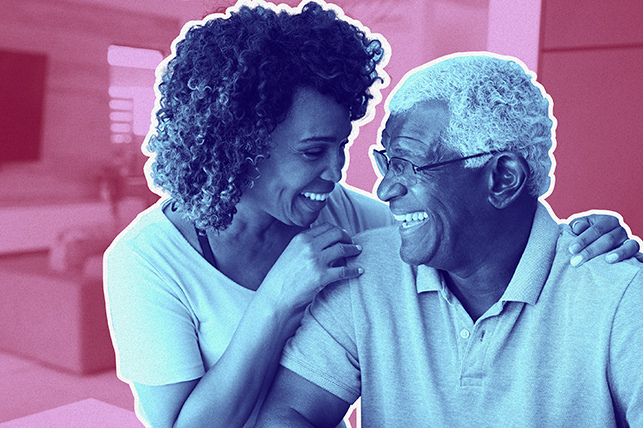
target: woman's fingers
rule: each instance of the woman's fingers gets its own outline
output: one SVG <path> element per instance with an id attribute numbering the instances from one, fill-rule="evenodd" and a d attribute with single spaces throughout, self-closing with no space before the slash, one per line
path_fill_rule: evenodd
<path id="1" fill-rule="evenodd" d="M 322 253 L 322 263 L 329 259 L 327 270 L 325 269 L 325 284 L 320 287 L 320 291 L 326 285 L 337 281 L 355 278 L 361 275 L 364 271 L 362 267 L 349 265 L 347 267 L 346 259 L 360 254 L 362 250 L 362 246 L 351 244 L 337 243 L 325 249 Z"/>
<path id="2" fill-rule="evenodd" d="M 607 262 L 615 262 L 624 258 L 628 258 L 635 254 L 638 249 L 633 244 L 621 245 L 627 241 L 627 234 L 623 228 L 617 228 L 603 234 L 591 241 L 579 252 L 573 256 L 570 262 L 573 266 L 579 266 L 589 260 L 599 255 L 607 253 L 606 258 Z M 584 236 L 582 235 L 575 239 L 580 239 Z M 614 254 L 616 254 L 617 259 L 614 259 Z M 590 229 L 583 233 L 589 233 Z"/>
<path id="3" fill-rule="evenodd" d="M 570 222 L 570 226 L 574 234 L 579 235 L 585 231 L 590 227 L 590 222 L 588 218 L 589 217 L 581 217 Z"/>
<path id="4" fill-rule="evenodd" d="M 352 243 L 350 236 L 342 229 L 326 224 L 322 224 L 309 229 L 295 236 L 273 266 L 260 287 L 278 304 L 291 309 L 310 304 L 315 294 L 328 284 L 342 280 L 354 278 L 360 275 L 363 271 L 361 267 L 351 265 L 347 266 L 346 259 L 358 255 L 361 251 L 361 247 Z"/>
<path id="5" fill-rule="evenodd" d="M 605 254 L 605 260 L 609 263 L 613 263 L 633 257 L 643 259 L 643 255 L 639 254 L 640 243 L 633 239 L 629 239 L 628 232 L 620 223 L 619 219 L 615 215 L 599 214 L 593 214 L 573 220 L 570 224 L 572 231 L 579 236 L 573 240 L 569 248 L 570 252 L 574 255 L 571 260 L 572 265 L 579 266 L 585 262 L 601 254 Z"/>
<path id="6" fill-rule="evenodd" d="M 579 253 L 592 243 L 602 236 L 611 232 L 619 228 L 623 233 L 624 238 L 612 247 L 607 249 L 606 251 L 614 249 L 627 239 L 627 234 L 620 224 L 618 218 L 610 215 L 598 214 L 591 214 L 591 215 L 573 220 L 570 224 L 571 229 L 578 237 L 574 240 L 570 246 L 570 251 L 573 255 Z"/>
<path id="7" fill-rule="evenodd" d="M 345 260 L 346 258 L 355 256 L 359 255 L 362 249 L 360 245 L 340 243 L 337 243 L 324 249 L 321 253 L 321 262 L 331 265 L 338 260 Z"/>
<path id="8" fill-rule="evenodd" d="M 307 234 L 313 237 L 317 237 L 329 231 L 335 229 L 339 229 L 335 226 L 334 226 L 329 223 L 324 222 L 319 224 L 312 227 L 306 231 L 302 232 L 302 234 Z"/>
<path id="9" fill-rule="evenodd" d="M 352 239 L 345 230 L 334 226 L 325 227 L 327 224 L 323 224 L 310 229 L 309 232 L 315 241 L 315 245 L 320 251 L 337 243 L 340 242 L 349 244 L 352 243 Z"/>
<path id="10" fill-rule="evenodd" d="M 327 285 L 338 281 L 356 278 L 360 276 L 364 272 L 363 268 L 354 266 L 349 267 L 345 266 L 341 266 L 327 269 L 327 277 L 329 281 L 321 286 L 318 291 L 322 289 Z"/>
<path id="11" fill-rule="evenodd" d="M 637 257 L 641 261 L 643 257 L 639 252 L 640 248 L 639 242 L 633 239 L 628 239 L 618 248 L 606 254 L 605 258 L 608 263 L 615 263 L 629 258 L 633 256 Z"/>

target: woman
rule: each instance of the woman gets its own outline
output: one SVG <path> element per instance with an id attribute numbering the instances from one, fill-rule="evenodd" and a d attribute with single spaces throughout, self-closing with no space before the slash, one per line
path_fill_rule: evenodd
<path id="1" fill-rule="evenodd" d="M 161 95 L 155 132 L 149 139 L 149 150 L 155 155 L 152 171 L 154 182 L 172 196 L 141 215 L 115 242 L 106 253 L 106 292 L 120 378 L 130 383 L 135 394 L 139 416 L 153 426 L 251 426 L 278 362 L 282 346 L 297 328 L 304 308 L 322 287 L 337 280 L 361 275 L 361 270 L 343 268 L 342 259 L 359 254 L 360 248 L 350 243 L 352 234 L 393 223 L 385 205 L 339 186 L 345 148 L 353 122 L 365 116 L 372 89 L 381 79 L 382 42 L 315 3 L 309 3 L 298 13 L 277 12 L 263 7 L 242 7 L 225 18 L 219 15 L 191 28 L 179 42 L 158 87 Z"/>

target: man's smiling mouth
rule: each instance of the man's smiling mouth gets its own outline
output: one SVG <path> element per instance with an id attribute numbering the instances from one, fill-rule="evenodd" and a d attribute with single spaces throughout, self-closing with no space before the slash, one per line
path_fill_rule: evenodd
<path id="1" fill-rule="evenodd" d="M 394 219 L 402 223 L 402 228 L 408 228 L 412 227 L 417 226 L 424 223 L 428 218 L 428 213 L 423 211 L 416 212 L 404 214 L 394 214 Z"/>

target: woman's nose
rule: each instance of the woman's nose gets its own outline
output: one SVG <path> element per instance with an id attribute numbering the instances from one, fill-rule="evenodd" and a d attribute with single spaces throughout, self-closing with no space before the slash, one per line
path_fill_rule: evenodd
<path id="1" fill-rule="evenodd" d="M 342 177 L 342 169 L 344 165 L 345 161 L 345 154 L 342 148 L 336 153 L 332 154 L 328 154 L 327 159 L 327 163 L 323 172 L 321 176 L 322 179 L 336 183 L 340 181 Z"/>

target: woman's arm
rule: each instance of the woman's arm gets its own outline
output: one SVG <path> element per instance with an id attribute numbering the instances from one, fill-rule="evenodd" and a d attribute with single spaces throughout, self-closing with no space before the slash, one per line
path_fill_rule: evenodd
<path id="1" fill-rule="evenodd" d="M 278 364 L 284 344 L 297 328 L 305 307 L 323 286 L 341 279 L 357 277 L 361 272 L 356 268 L 330 267 L 336 260 L 358 254 L 360 249 L 350 243 L 350 238 L 340 229 L 326 224 L 314 227 L 294 238 L 269 272 L 251 301 L 234 333 L 231 342 L 218 361 L 198 380 L 151 387 L 134 382 L 134 388 L 146 420 L 154 427 L 184 427 L 215 426 L 242 427 L 252 412 L 264 386 L 270 383 Z"/>
<path id="2" fill-rule="evenodd" d="M 184 427 L 215 426 L 242 427 L 253 410 L 265 383 L 270 381 L 273 373 L 277 366 L 285 342 L 294 332 L 301 318 L 296 314 L 277 310 L 269 300 L 257 293 L 248 307 L 228 347 L 216 364 L 208 370 L 201 379 L 159 386 L 150 386 L 134 383 L 135 391 L 146 420 L 154 427 Z"/>

